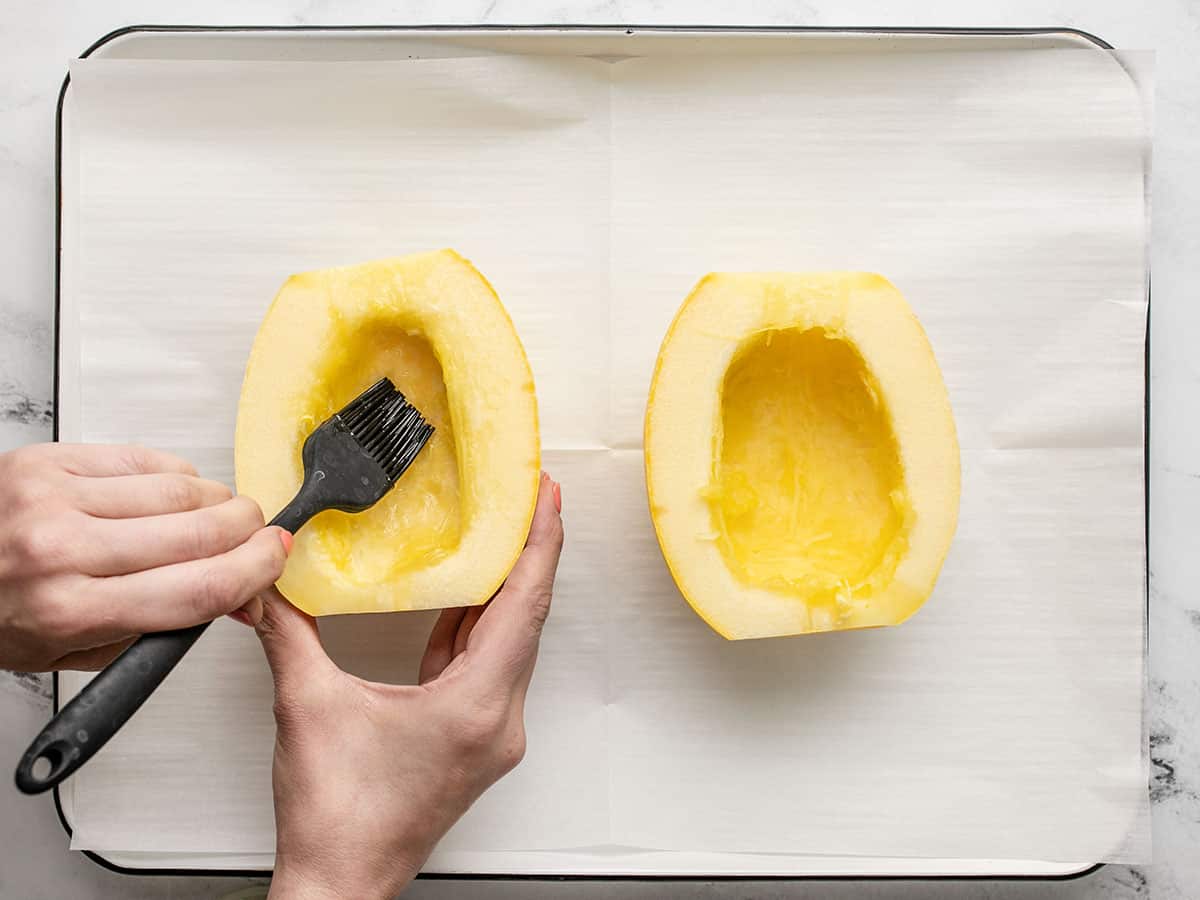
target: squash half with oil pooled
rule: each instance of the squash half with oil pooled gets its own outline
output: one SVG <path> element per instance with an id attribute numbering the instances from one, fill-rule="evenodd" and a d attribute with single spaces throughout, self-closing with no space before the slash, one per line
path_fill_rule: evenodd
<path id="1" fill-rule="evenodd" d="M 662 344 L 649 396 L 645 427 L 645 466 L 651 514 L 663 554 L 679 588 L 697 613 L 723 637 L 741 639 L 898 624 L 912 615 L 931 594 L 956 528 L 960 488 L 959 449 L 947 391 L 924 330 L 900 292 L 883 277 L 862 273 L 772 274 L 709 274 L 685 301 Z"/>
<path id="2" fill-rule="evenodd" d="M 287 280 L 262 322 L 247 364 L 239 406 L 235 445 L 237 488 L 258 501 L 268 519 L 289 501 L 302 482 L 301 448 L 310 431 L 377 380 L 387 375 L 436 429 L 433 439 L 380 503 L 363 513 L 323 512 L 298 531 L 279 589 L 297 606 L 314 615 L 432 608 L 476 604 L 486 601 L 506 577 L 525 543 L 539 484 L 540 448 L 534 383 L 526 355 L 510 319 L 489 283 L 469 262 L 450 250 L 296 275 Z"/>

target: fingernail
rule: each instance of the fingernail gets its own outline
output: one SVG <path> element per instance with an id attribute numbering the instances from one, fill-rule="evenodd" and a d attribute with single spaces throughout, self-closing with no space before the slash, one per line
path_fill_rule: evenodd
<path id="1" fill-rule="evenodd" d="M 253 628 L 254 626 L 249 617 L 244 610 L 239 609 L 228 614 L 228 617 L 245 626 Z"/>
<path id="2" fill-rule="evenodd" d="M 294 538 L 290 532 L 281 528 L 279 531 L 281 541 L 285 550 L 286 554 L 290 555 L 293 545 Z"/>
<path id="3" fill-rule="evenodd" d="M 554 482 L 553 487 L 553 495 L 556 511 L 561 514 L 562 508 L 561 486 L 558 482 Z"/>

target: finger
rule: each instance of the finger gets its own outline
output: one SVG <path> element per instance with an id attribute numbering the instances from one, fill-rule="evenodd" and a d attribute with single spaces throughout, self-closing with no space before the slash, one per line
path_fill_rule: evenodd
<path id="1" fill-rule="evenodd" d="M 93 648 L 68 653 L 51 664 L 50 670 L 97 671 L 104 668 L 123 652 L 136 640 L 136 636 L 132 636 L 121 641 Z"/>
<path id="2" fill-rule="evenodd" d="M 440 674 L 453 658 L 454 640 L 460 624 L 468 611 L 465 607 L 443 609 L 431 632 L 424 654 L 420 663 L 418 680 L 420 684 L 424 684 Z"/>
<path id="3" fill-rule="evenodd" d="M 228 501 L 234 494 L 222 483 L 174 472 L 104 477 L 73 477 L 69 486 L 76 500 L 76 507 L 94 517 L 115 519 L 160 515 L 200 509 Z"/>
<path id="4" fill-rule="evenodd" d="M 80 527 L 81 533 L 75 543 L 76 563 L 84 573 L 99 576 L 121 575 L 219 555 L 238 547 L 264 526 L 263 516 L 256 502 L 243 494 L 220 504 L 190 511 L 156 516 L 121 519 L 87 518 Z"/>
<path id="5" fill-rule="evenodd" d="M 563 543 L 563 529 L 561 517 L 555 507 L 554 490 L 556 483 L 544 475 L 525 548 L 509 575 L 496 599 L 500 599 L 505 592 L 527 593 L 531 588 L 552 584 Z"/>
<path id="6" fill-rule="evenodd" d="M 535 668 L 538 652 L 536 648 L 517 676 L 511 694 L 511 713 L 517 721 L 523 721 L 525 701 Z"/>
<path id="7" fill-rule="evenodd" d="M 263 613 L 256 629 L 278 690 L 290 692 L 298 679 L 305 679 L 334 666 L 323 647 L 315 619 L 292 605 L 273 587 L 263 594 Z"/>
<path id="8" fill-rule="evenodd" d="M 263 616 L 264 606 L 262 598 L 257 595 L 239 609 L 229 613 L 229 617 L 250 628 L 256 628 Z"/>
<path id="9" fill-rule="evenodd" d="M 281 537 L 282 529 L 272 527 L 261 529 L 241 545 L 215 557 L 189 561 L 128 574 L 90 580 L 88 587 L 94 608 L 105 612 L 83 628 L 82 639 L 99 644 L 133 634 L 176 629 L 211 621 L 240 607 L 272 585 L 282 573 L 286 559 L 285 543 Z"/>
<path id="10" fill-rule="evenodd" d="M 553 583 L 562 546 L 563 534 L 561 518 L 555 507 L 552 481 L 544 475 L 526 546 L 501 590 L 483 611 L 472 632 L 470 647 L 471 667 L 483 673 L 485 678 L 500 681 L 515 690 L 523 673 L 534 661 L 542 627 L 549 612 Z"/>
<path id="11" fill-rule="evenodd" d="M 471 633 L 486 608 L 483 604 L 469 608 L 460 624 L 454 639 L 452 657 L 456 657 L 466 650 Z"/>
<path id="12" fill-rule="evenodd" d="M 171 453 L 137 445 L 69 444 L 54 444 L 52 453 L 63 468 L 72 474 L 83 476 L 102 477 L 171 472 L 194 476 L 198 474 L 191 463 Z"/>

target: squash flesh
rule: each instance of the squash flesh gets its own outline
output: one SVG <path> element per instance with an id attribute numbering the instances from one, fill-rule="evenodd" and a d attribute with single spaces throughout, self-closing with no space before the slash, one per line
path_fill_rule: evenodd
<path id="1" fill-rule="evenodd" d="M 705 276 L 684 302 L 663 341 L 652 380 L 645 421 L 645 469 L 651 517 L 666 564 L 685 599 L 703 620 L 729 640 L 900 624 L 915 613 L 931 594 L 956 528 L 960 487 L 958 444 L 947 391 L 925 333 L 902 295 L 885 279 L 869 272 L 716 273 Z"/>
<path id="2" fill-rule="evenodd" d="M 262 320 L 247 364 L 238 411 L 235 449 L 237 489 L 256 499 L 269 519 L 293 497 L 302 480 L 301 447 L 310 430 L 383 375 L 389 376 L 438 431 L 414 463 L 380 503 L 363 513 L 322 512 L 299 531 L 278 588 L 293 604 L 314 615 L 438 608 L 484 603 L 502 583 L 523 548 L 534 509 L 540 477 L 540 442 L 533 375 L 513 324 L 490 284 L 468 261 L 452 251 L 444 250 L 291 276 Z"/>
<path id="3" fill-rule="evenodd" d="M 819 327 L 770 330 L 753 336 L 739 349 L 725 375 L 722 390 L 719 453 L 714 453 L 714 477 L 709 499 L 722 553 L 731 569 L 747 584 L 802 596 L 809 605 L 832 609 L 852 596 L 867 597 L 888 585 L 904 548 L 908 502 L 895 437 L 873 376 L 852 344 Z"/>

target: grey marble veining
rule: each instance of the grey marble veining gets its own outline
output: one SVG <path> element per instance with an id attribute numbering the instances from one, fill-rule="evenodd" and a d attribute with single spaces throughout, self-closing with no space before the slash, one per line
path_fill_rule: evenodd
<path id="1" fill-rule="evenodd" d="M 19 695 L 21 699 L 33 705 L 37 710 L 44 711 L 50 709 L 52 694 L 52 677 L 46 673 L 4 672 L 0 674 L 0 691 L 7 695 Z"/>
<path id="2" fill-rule="evenodd" d="M 7 422 L 12 422 L 28 426 L 49 425 L 52 420 L 52 404 L 48 401 L 35 401 L 26 394 L 17 390 L 0 391 L 0 418 Z"/>
<path id="3" fill-rule="evenodd" d="M 1200 786 L 1194 761 L 1184 758 L 1175 722 L 1188 712 L 1180 707 L 1195 703 L 1194 698 L 1180 699 L 1169 682 L 1154 677 L 1150 682 L 1148 700 L 1150 719 L 1148 742 L 1151 770 L 1150 794 L 1151 802 L 1156 805 L 1178 800 L 1200 811 Z"/>
<path id="4" fill-rule="evenodd" d="M 223 0 L 183 0 L 168 7 L 148 0 L 113 2 L 49 0 L 10 8 L 0 20 L 0 211 L 6 228 L 0 251 L 0 451 L 50 437 L 53 245 L 53 116 L 57 92 L 69 59 L 105 32 L 132 22 L 257 24 L 538 22 L 762 24 L 1072 26 L 1095 32 L 1120 47 L 1157 50 L 1152 266 L 1154 273 L 1151 464 L 1150 646 L 1147 715 L 1155 862 L 1145 867 L 1108 866 L 1088 878 L 1058 883 L 1041 882 L 630 884 L 419 883 L 409 895 L 422 898 L 494 897 L 917 898 L 1148 898 L 1182 900 L 1200 897 L 1200 661 L 1200 422 L 1193 412 L 1200 385 L 1200 306 L 1191 301 L 1200 263 L 1200 167 L 1200 5 L 1190 0 L 1155 0 L 1137 5 L 1115 0 L 1066 0 L 1050 5 L 1026 0 L 984 7 L 944 0 L 915 0 L 902 6 L 883 0 L 793 2 L 770 0 L 725 4 L 710 0 L 619 0 L 578 3 L 506 0 L 336 3 L 323 0 L 264 0 L 252 5 Z M 6 779 L 0 810 L 0 898 L 212 898 L 256 884 L 244 879 L 133 879 L 108 872 L 66 849 L 66 838 L 49 802 L 19 797 Z M 14 761 L 50 711 L 50 678 L 0 672 L 0 761 Z"/>

